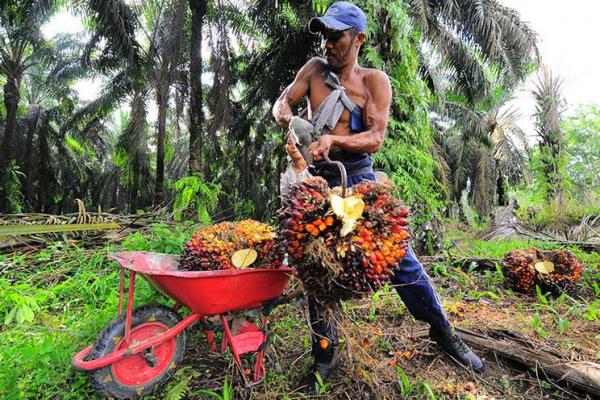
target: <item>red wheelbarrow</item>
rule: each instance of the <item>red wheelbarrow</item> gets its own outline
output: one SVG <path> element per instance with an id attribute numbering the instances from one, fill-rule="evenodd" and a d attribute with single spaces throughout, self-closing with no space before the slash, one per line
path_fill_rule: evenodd
<path id="1" fill-rule="evenodd" d="M 269 339 L 268 326 L 268 317 L 274 307 L 285 302 L 286 298 L 282 294 L 292 273 L 291 268 L 230 270 L 197 272 L 179 271 L 176 257 L 165 254 L 142 252 L 123 252 L 108 256 L 121 264 L 120 282 L 119 315 L 102 332 L 96 344 L 85 348 L 72 358 L 73 369 L 88 372 L 95 387 L 101 395 L 124 399 L 146 395 L 168 380 L 182 361 L 186 345 L 185 328 L 200 320 L 212 351 L 216 350 L 214 327 L 208 320 L 208 316 L 219 316 L 223 329 L 221 351 L 230 350 L 236 364 L 244 376 L 250 372 L 243 368 L 240 356 L 247 353 L 257 353 L 252 380 L 257 383 L 267 371 L 263 363 L 264 351 Z M 159 305 L 148 305 L 133 309 L 136 274 L 141 275 L 167 296 L 176 301 L 174 308 Z M 226 317 L 227 312 L 262 308 L 262 323 L 260 327 L 248 320 L 231 328 Z M 129 270 L 129 279 L 126 311 L 123 310 L 125 291 L 125 269 Z M 183 319 L 177 311 L 183 305 L 192 312 Z"/>

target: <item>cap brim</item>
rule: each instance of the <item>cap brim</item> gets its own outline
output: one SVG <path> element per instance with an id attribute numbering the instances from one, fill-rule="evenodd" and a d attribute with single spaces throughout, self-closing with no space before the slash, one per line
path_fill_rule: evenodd
<path id="1" fill-rule="evenodd" d="M 320 32 L 324 30 L 331 31 L 341 31 L 352 28 L 352 26 L 348 25 L 333 18 L 324 16 L 325 17 L 318 17 L 312 18 L 309 22 L 309 31 L 314 34 Z"/>

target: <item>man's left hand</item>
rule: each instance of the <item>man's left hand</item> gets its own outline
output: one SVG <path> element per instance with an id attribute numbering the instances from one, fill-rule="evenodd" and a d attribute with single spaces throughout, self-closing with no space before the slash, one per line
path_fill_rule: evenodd
<path id="1" fill-rule="evenodd" d="M 308 149 L 315 161 L 320 161 L 324 159 L 324 157 L 328 155 L 333 145 L 333 135 L 321 135 L 315 142 L 311 143 Z"/>

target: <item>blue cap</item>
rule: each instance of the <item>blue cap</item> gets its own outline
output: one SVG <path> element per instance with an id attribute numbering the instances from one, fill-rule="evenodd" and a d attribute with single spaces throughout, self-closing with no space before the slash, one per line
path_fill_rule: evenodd
<path id="1" fill-rule="evenodd" d="M 357 32 L 365 32 L 366 26 L 366 17 L 363 11 L 355 5 L 345 1 L 340 1 L 332 4 L 327 10 L 324 16 L 312 18 L 309 23 L 309 31 L 312 33 L 317 33 L 323 30 L 336 31 L 340 31 L 352 28 L 355 28 Z"/>

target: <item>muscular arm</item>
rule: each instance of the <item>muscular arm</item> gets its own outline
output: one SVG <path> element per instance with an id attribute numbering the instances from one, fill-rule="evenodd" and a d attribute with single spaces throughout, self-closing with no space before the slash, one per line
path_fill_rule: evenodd
<path id="1" fill-rule="evenodd" d="M 387 75 L 381 71 L 377 71 L 367 78 L 365 83 L 370 97 L 365 109 L 367 130 L 360 133 L 346 136 L 332 135 L 325 135 L 320 137 L 318 141 L 312 144 L 310 150 L 316 160 L 322 159 L 322 155 L 328 153 L 331 148 L 339 148 L 354 152 L 363 153 L 361 152 L 373 153 L 379 151 L 382 147 L 387 126 L 392 95 L 391 86 Z"/>
<path id="2" fill-rule="evenodd" d="M 312 75 L 318 67 L 320 60 L 316 58 L 313 58 L 306 63 L 299 71 L 294 80 L 282 93 L 274 105 L 272 112 L 276 121 L 280 126 L 287 127 L 293 116 L 292 107 L 300 102 L 304 96 L 308 93 L 310 85 L 310 79 Z"/>

